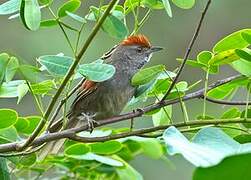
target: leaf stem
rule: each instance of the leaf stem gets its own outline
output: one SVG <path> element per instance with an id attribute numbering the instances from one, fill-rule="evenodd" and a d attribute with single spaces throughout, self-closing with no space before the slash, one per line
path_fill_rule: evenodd
<path id="1" fill-rule="evenodd" d="M 249 100 L 251 87 L 251 83 L 249 81 L 247 89 L 246 103 L 245 110 L 245 115 L 244 116 L 246 120 L 248 116 Z"/>
<path id="2" fill-rule="evenodd" d="M 203 113 L 202 117 L 205 118 L 206 116 L 206 110 L 207 96 L 208 87 L 209 75 L 209 69 L 208 67 L 206 74 L 204 86 L 204 94 L 203 98 L 204 96 L 203 101 Z"/>

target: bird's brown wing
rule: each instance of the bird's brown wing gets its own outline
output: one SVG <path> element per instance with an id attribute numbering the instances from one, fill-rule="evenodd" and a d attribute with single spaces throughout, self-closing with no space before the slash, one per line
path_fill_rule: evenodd
<path id="1" fill-rule="evenodd" d="M 95 91 L 97 88 L 97 83 L 89 80 L 85 80 L 79 89 L 79 91 L 76 98 L 75 99 L 72 104 L 72 108 L 74 108 L 78 102 L 94 92 L 95 92 Z"/>

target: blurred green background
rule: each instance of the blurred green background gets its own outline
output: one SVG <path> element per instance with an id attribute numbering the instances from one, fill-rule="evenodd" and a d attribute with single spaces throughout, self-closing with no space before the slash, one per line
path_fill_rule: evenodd
<path id="1" fill-rule="evenodd" d="M 149 65 L 165 64 L 169 70 L 173 70 L 180 64 L 176 61 L 176 57 L 183 57 L 187 46 L 191 38 L 205 4 L 207 0 L 197 0 L 195 6 L 189 10 L 183 10 L 178 8 L 172 4 L 173 18 L 169 18 L 164 10 L 153 11 L 149 19 L 139 32 L 148 36 L 152 44 L 161 46 L 166 49 L 160 53 L 154 55 Z M 59 28 L 58 27 L 46 29 L 41 29 L 36 32 L 32 32 L 25 29 L 19 19 L 8 20 L 8 16 L 0 16 L 0 52 L 6 52 L 16 56 L 24 63 L 30 63 L 35 64 L 36 58 L 42 55 L 63 53 L 71 57 L 71 51 Z M 251 0 L 212 0 L 211 6 L 206 17 L 199 36 L 191 54 L 190 58 L 195 58 L 198 52 L 205 50 L 210 50 L 218 40 L 231 33 L 238 30 L 250 27 L 251 21 Z M 187 162 L 180 156 L 168 157 L 169 161 L 163 160 L 153 160 L 143 156 L 139 156 L 130 163 L 143 175 L 146 180 L 160 180 L 164 179 L 179 180 L 187 180 L 191 179 L 194 167 Z M 120 40 L 113 39 L 103 32 L 100 31 L 85 55 L 82 60 L 86 62 L 95 60 Z M 16 106 L 16 99 L 0 99 L 0 108 L 12 108 L 17 109 L 20 115 L 36 115 L 36 111 L 34 107 L 32 98 L 28 95 Z M 191 83 L 204 78 L 204 72 L 190 67 L 186 67 L 179 80 L 185 80 Z M 187 105 L 190 119 L 194 119 L 196 115 L 202 112 L 201 100 L 193 100 L 186 103 Z M 231 68 L 222 66 L 220 71 L 220 75 L 210 77 L 210 82 L 236 73 Z M 87 0 L 82 2 L 82 7 L 77 14 L 84 16 L 87 12 L 87 8 L 91 5 L 95 5 L 99 2 Z M 208 114 L 213 111 L 213 114 L 220 114 L 226 107 L 218 105 L 208 104 Z M 182 121 L 182 116 L 179 105 L 175 105 L 173 109 L 174 113 L 173 119 L 175 122 Z M 135 123 L 137 127 L 148 126 L 152 125 L 150 120 L 139 120 Z M 89 24 L 84 31 L 84 36 L 83 41 L 90 31 L 93 24 Z M 133 23 L 133 17 L 129 16 L 127 19 L 129 26 Z M 49 17 L 45 9 L 43 12 L 43 18 Z M 119 125 L 126 126 L 126 122 Z M 240 91 L 239 96 L 243 97 Z M 59 0 L 54 2 L 61 3 Z M 201 84 L 197 87 L 201 88 Z M 6 2 L 1 0 L 0 2 Z"/>

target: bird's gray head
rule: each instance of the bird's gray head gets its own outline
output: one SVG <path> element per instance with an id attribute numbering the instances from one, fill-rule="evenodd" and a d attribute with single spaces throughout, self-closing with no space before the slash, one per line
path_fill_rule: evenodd
<path id="1" fill-rule="evenodd" d="M 123 63 L 126 67 L 130 68 L 139 69 L 143 67 L 149 61 L 151 57 L 153 52 L 156 52 L 161 50 L 164 48 L 152 46 L 151 45 L 148 39 L 143 35 L 134 35 L 136 36 L 131 36 L 121 42 L 114 50 L 112 54 L 112 59 L 116 61 L 120 60 L 119 61 L 119 64 Z M 112 62 L 115 63 L 116 65 L 116 62 Z"/>

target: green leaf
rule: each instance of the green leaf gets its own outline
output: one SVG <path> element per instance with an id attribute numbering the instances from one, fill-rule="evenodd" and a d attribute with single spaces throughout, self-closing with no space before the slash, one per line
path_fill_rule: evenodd
<path id="1" fill-rule="evenodd" d="M 73 59 L 71 57 L 55 55 L 44 55 L 46 56 L 41 56 L 38 58 L 38 62 L 51 74 L 55 76 L 64 76 L 67 72 L 73 61 Z"/>
<path id="2" fill-rule="evenodd" d="M 177 6 L 183 9 L 189 9 L 193 7 L 195 3 L 195 0 L 172 0 L 173 3 Z"/>
<path id="3" fill-rule="evenodd" d="M 115 74 L 115 70 L 116 70 L 114 66 L 109 64 L 93 63 L 89 63 L 91 64 L 83 64 L 79 66 L 78 72 L 89 80 L 96 82 L 101 82 L 109 79 Z"/>
<path id="4" fill-rule="evenodd" d="M 27 155 L 21 157 L 19 163 L 24 166 L 29 167 L 35 163 L 36 161 L 36 155 L 34 152 L 33 154 Z"/>
<path id="5" fill-rule="evenodd" d="M 8 82 L 12 80 L 18 68 L 19 64 L 18 59 L 15 57 L 11 57 L 9 60 L 9 61 L 6 68 L 5 78 L 6 82 Z"/>
<path id="6" fill-rule="evenodd" d="M 39 123 L 41 119 L 41 117 L 37 116 L 29 116 L 24 118 L 27 119 L 29 123 L 29 126 L 21 131 L 23 132 L 21 133 L 27 134 L 31 134 L 35 129 Z"/>
<path id="7" fill-rule="evenodd" d="M 0 109 L 0 129 L 6 128 L 11 126 L 15 124 L 17 120 L 17 116 L 18 116 L 16 111 L 9 109 Z"/>
<path id="8" fill-rule="evenodd" d="M 251 34 L 246 32 L 242 32 L 241 35 L 244 40 L 249 44 L 251 44 Z"/>
<path id="9" fill-rule="evenodd" d="M 241 59 L 237 60 L 239 61 L 235 61 L 231 64 L 234 69 L 243 75 L 248 76 L 246 77 L 250 77 L 251 75 L 251 62 Z"/>
<path id="10" fill-rule="evenodd" d="M 195 60 L 188 59 L 186 62 L 186 64 L 192 66 L 192 67 L 203 68 L 207 68 L 207 65 L 204 64 Z M 181 62 L 184 60 L 181 58 L 177 58 L 177 61 Z"/>
<path id="11" fill-rule="evenodd" d="M 136 73 L 133 77 L 131 82 L 133 86 L 135 86 L 145 84 L 156 78 L 159 74 L 165 70 L 165 66 L 163 65 L 155 65 L 157 66 L 148 67 L 150 68 L 145 68 Z"/>
<path id="12" fill-rule="evenodd" d="M 122 162 L 123 162 L 124 166 L 125 167 L 122 167 L 116 168 L 116 172 L 120 180 L 143 180 L 143 179 L 142 175 L 138 172 L 131 166 L 126 162 L 122 160 L 122 159 L 117 156 L 116 155 L 116 159 L 117 159 Z"/>
<path id="13" fill-rule="evenodd" d="M 27 119 L 22 117 L 18 117 L 18 119 L 16 123 L 14 125 L 16 129 L 19 133 L 23 133 L 23 130 L 29 127 L 30 121 L 29 123 L 29 119 L 28 121 Z"/>
<path id="14" fill-rule="evenodd" d="M 94 160 L 101 163 L 112 166 L 118 167 L 123 166 L 123 163 L 122 162 L 106 156 L 103 156 L 97 155 L 93 153 L 89 152 L 90 153 L 87 153 L 83 155 L 72 155 L 69 157 L 74 158 L 80 160 Z"/>
<path id="15" fill-rule="evenodd" d="M 20 7 L 20 0 L 10 0 L 0 5 L 0 15 L 5 15 L 14 13 L 18 11 Z"/>
<path id="16" fill-rule="evenodd" d="M 230 49 L 232 50 L 228 50 L 217 53 L 211 60 L 210 58 L 209 64 L 212 65 L 217 65 L 228 64 L 235 61 L 240 59 L 238 55 L 236 54 L 234 49 Z"/>
<path id="17" fill-rule="evenodd" d="M 203 51 L 199 53 L 197 57 L 197 61 L 204 64 L 208 64 L 209 61 L 213 56 L 212 52 L 208 51 Z"/>
<path id="18" fill-rule="evenodd" d="M 27 80 L 31 82 L 36 82 L 40 80 L 42 78 L 40 74 L 40 70 L 37 67 L 29 65 L 20 65 L 18 69 L 21 74 L 25 80 Z"/>
<path id="19" fill-rule="evenodd" d="M 79 0 L 70 0 L 66 2 L 59 8 L 57 15 L 58 13 L 58 17 L 62 17 L 67 16 L 67 15 L 66 11 L 70 12 L 74 12 L 80 7 L 81 3 L 81 1 Z"/>
<path id="20" fill-rule="evenodd" d="M 238 108 L 234 107 L 230 109 L 229 108 L 226 112 L 225 111 L 221 117 L 221 119 L 231 119 L 235 118 L 240 117 L 240 113 L 241 114 Z"/>
<path id="21" fill-rule="evenodd" d="M 88 153 L 90 150 L 89 146 L 85 145 L 87 144 L 80 143 L 76 143 L 78 144 L 74 144 L 66 148 L 64 152 L 65 155 L 70 156 L 75 155 L 73 156 L 78 155 L 82 155 Z"/>
<path id="22" fill-rule="evenodd" d="M 148 140 L 144 140 L 140 142 L 141 147 L 143 151 L 143 155 L 144 154 L 149 157 L 155 159 L 160 159 L 163 155 L 163 149 L 160 143 L 161 142 L 159 142 L 155 139 L 146 139 Z"/>
<path id="23" fill-rule="evenodd" d="M 84 18 L 72 13 L 68 11 L 66 11 L 66 14 L 73 19 L 81 23 L 87 23 L 87 22 Z"/>
<path id="24" fill-rule="evenodd" d="M 57 25 L 58 24 L 56 20 L 54 19 L 49 19 L 47 20 L 41 21 L 40 26 L 41 27 L 52 27 Z"/>
<path id="25" fill-rule="evenodd" d="M 0 143 L 1 143 L 5 142 L 3 143 L 10 142 L 15 142 L 18 138 L 17 132 L 15 128 L 12 126 L 10 126 L 10 127 L 2 129 L 0 129 Z"/>
<path id="26" fill-rule="evenodd" d="M 102 30 L 107 33 L 111 36 L 116 38 L 121 39 L 125 38 L 128 34 L 128 30 L 126 26 L 121 20 L 116 17 L 112 15 L 109 15 L 106 19 L 102 25 Z M 95 20 L 97 21 L 101 16 L 104 13 L 97 8 L 92 6 L 91 9 L 95 16 Z"/>
<path id="27" fill-rule="evenodd" d="M 246 33 L 251 34 L 251 29 L 244 29 L 239 31 L 238 31 L 231 34 L 227 36 L 221 40 L 214 46 L 213 51 L 214 53 L 218 53 L 224 51 L 232 49 L 241 49 L 246 47 L 250 44 L 242 38 L 242 33 Z"/>
<path id="28" fill-rule="evenodd" d="M 171 7 L 169 1 L 170 0 L 162 0 L 164 7 L 169 17 L 172 17 L 172 12 Z"/>
<path id="29" fill-rule="evenodd" d="M 167 106 L 163 108 L 161 108 L 158 112 L 153 114 L 152 117 L 153 122 L 154 126 L 166 125 L 170 123 L 170 119 L 172 116 L 172 106 L 170 105 L 168 106 Z"/>
<path id="30" fill-rule="evenodd" d="M 228 96 L 233 92 L 235 88 L 234 87 L 230 87 L 226 85 L 224 86 L 225 85 L 221 86 L 220 86 L 211 90 L 207 93 L 207 96 L 218 99 L 222 99 Z"/>
<path id="31" fill-rule="evenodd" d="M 5 53 L 1 53 L 0 56 L 0 86 L 1 86 L 4 79 L 5 74 L 7 65 L 9 61 L 9 55 Z"/>
<path id="32" fill-rule="evenodd" d="M 212 167 L 206 168 L 198 168 L 194 171 L 193 176 L 193 180 L 246 180 L 251 179 L 250 162 L 251 164 L 251 154 L 240 154 L 242 155 L 237 155 L 228 157 L 226 158 L 221 162 L 217 165 Z"/>
<path id="33" fill-rule="evenodd" d="M 1 87 L 0 85 L 0 98 L 13 98 L 18 96 L 17 89 L 17 87 L 21 84 L 25 83 L 25 81 L 23 80 L 13 80 L 15 81 L 11 81 L 7 83 L 3 83 Z"/>
<path id="34" fill-rule="evenodd" d="M 119 142 L 114 140 L 115 141 L 109 141 L 98 143 L 89 144 L 90 149 L 91 147 L 91 152 L 98 154 L 109 155 L 109 154 L 113 154 L 121 150 L 122 146 L 123 145 Z"/>
<path id="35" fill-rule="evenodd" d="M 39 0 L 39 3 L 43 5 L 49 5 L 54 1 L 52 0 Z"/>
<path id="36" fill-rule="evenodd" d="M 164 140 L 167 146 L 167 152 L 171 155 L 180 154 L 191 163 L 198 167 L 206 167 L 213 166 L 221 162 L 224 158 L 232 155 L 243 154 L 251 151 L 251 144 L 240 144 L 227 135 L 221 130 L 218 128 L 209 127 L 201 129 L 197 134 L 193 137 L 191 142 L 182 134 L 174 127 L 169 127 L 171 128 L 166 129 L 163 135 Z"/>
<path id="37" fill-rule="evenodd" d="M 10 175 L 6 161 L 6 159 L 1 157 L 0 160 L 0 179 L 3 180 L 10 180 L 10 178 L 11 180 Z"/>
<path id="38" fill-rule="evenodd" d="M 249 51 L 244 49 L 243 50 L 241 49 L 236 49 L 235 52 L 239 57 L 250 62 L 251 62 L 251 55 Z"/>
<path id="39" fill-rule="evenodd" d="M 22 1 L 21 3 L 20 14 L 22 21 L 26 28 L 33 31 L 38 30 L 40 26 L 41 16 L 40 8 L 38 2 L 38 0 L 20 0 Z"/>
<path id="40" fill-rule="evenodd" d="M 25 84 L 20 84 L 17 88 L 18 99 L 17 104 L 19 104 L 22 98 L 26 95 L 29 90 L 28 86 Z"/>
<path id="41" fill-rule="evenodd" d="M 47 93 L 57 87 L 56 86 L 56 85 L 54 81 L 52 80 L 46 80 L 44 81 L 36 84 L 32 84 L 31 87 L 33 91 L 34 94 L 41 94 L 39 95 L 47 94 Z"/>

